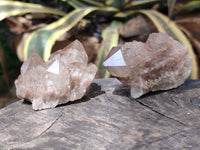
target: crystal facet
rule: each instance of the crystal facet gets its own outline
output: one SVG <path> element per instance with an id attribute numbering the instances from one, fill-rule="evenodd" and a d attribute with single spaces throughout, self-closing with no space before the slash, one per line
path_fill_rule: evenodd
<path id="1" fill-rule="evenodd" d="M 92 64 L 87 64 L 88 58 L 84 48 L 80 42 L 76 40 L 65 48 L 56 52 L 52 54 L 49 60 L 45 63 L 38 54 L 33 54 L 28 60 L 24 62 L 21 68 L 21 74 L 15 82 L 16 88 L 16 93 L 18 97 L 22 99 L 26 99 L 32 102 L 32 106 L 34 110 L 46 109 L 47 108 L 52 108 L 60 104 L 66 103 L 69 101 L 73 101 L 82 98 L 86 92 L 93 80 L 95 76 L 97 69 L 96 65 Z"/>
<path id="2" fill-rule="evenodd" d="M 121 50 L 119 50 L 108 59 L 102 64 L 107 67 L 110 66 L 126 66 L 126 64 L 123 57 Z"/>
<path id="3" fill-rule="evenodd" d="M 47 71 L 55 74 L 59 74 L 59 60 L 55 60 L 51 66 L 47 69 Z"/>
<path id="4" fill-rule="evenodd" d="M 114 47 L 110 52 L 105 60 L 103 64 L 112 75 L 116 77 L 121 81 L 131 87 L 131 95 L 133 98 L 137 98 L 150 91 L 165 90 L 175 88 L 179 86 L 184 83 L 185 79 L 187 79 L 192 69 L 192 58 L 189 53 L 189 47 L 181 45 L 178 41 L 174 40 L 165 33 L 152 33 L 149 37 L 145 43 L 135 41 L 126 43 L 120 47 Z"/>

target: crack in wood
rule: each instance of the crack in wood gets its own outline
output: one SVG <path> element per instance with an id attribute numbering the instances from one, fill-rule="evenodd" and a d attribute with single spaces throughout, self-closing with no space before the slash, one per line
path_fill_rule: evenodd
<path id="1" fill-rule="evenodd" d="M 179 106 L 179 104 L 175 101 L 173 97 L 169 96 L 169 98 L 174 104 L 175 102 L 175 105 Z"/>
<path id="2" fill-rule="evenodd" d="M 161 113 L 161 112 L 155 110 L 151 107 L 135 99 L 135 101 L 144 106 L 150 110 L 166 118 L 174 121 L 184 126 L 188 126 L 188 125 L 183 123 L 183 122 L 180 121 L 170 117 L 166 115 Z"/>
<path id="3" fill-rule="evenodd" d="M 61 109 L 61 114 L 48 126 L 45 130 L 40 133 L 38 137 L 43 135 L 44 134 L 51 128 L 52 128 L 52 127 L 63 115 L 63 109 Z"/>

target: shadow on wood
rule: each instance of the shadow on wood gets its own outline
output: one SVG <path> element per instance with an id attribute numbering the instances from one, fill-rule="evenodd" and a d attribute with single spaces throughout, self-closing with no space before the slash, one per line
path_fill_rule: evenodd
<path id="1" fill-rule="evenodd" d="M 117 79 L 100 79 L 94 81 L 88 93 L 82 99 L 51 109 L 39 111 L 33 111 L 30 104 L 23 103 L 23 99 L 0 110 L 0 149 L 26 149 L 35 150 L 52 149 L 61 150 L 65 149 L 96 150 L 131 150 L 146 149 L 150 150 L 163 149 L 168 149 L 172 150 L 176 149 L 199 149 L 200 145 L 200 130 L 199 126 L 200 122 L 200 80 L 187 80 L 186 83 L 179 88 L 167 91 L 150 93 L 138 99 L 129 99 L 129 87 L 122 85 Z"/>

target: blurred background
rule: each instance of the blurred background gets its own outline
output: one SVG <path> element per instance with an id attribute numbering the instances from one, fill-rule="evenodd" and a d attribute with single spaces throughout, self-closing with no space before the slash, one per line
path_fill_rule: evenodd
<path id="1" fill-rule="evenodd" d="M 107 78 L 111 75 L 102 67 L 102 63 L 111 48 L 133 40 L 145 41 L 150 33 L 155 32 L 165 32 L 183 44 L 188 46 L 193 59 L 193 68 L 190 79 L 199 79 L 200 37 L 200 0 L 50 0 L 0 0 L 0 108 L 1 108 L 17 100 L 15 93 L 14 80 L 18 77 L 22 63 L 33 53 L 38 53 L 46 62 L 51 53 L 63 48 L 76 39 L 80 40 L 83 44 L 89 57 L 89 62 L 95 63 L 98 67 L 98 72 L 95 78 Z"/>

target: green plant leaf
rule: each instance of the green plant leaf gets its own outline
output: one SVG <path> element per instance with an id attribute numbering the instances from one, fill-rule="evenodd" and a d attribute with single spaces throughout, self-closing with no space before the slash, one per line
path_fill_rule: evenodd
<path id="1" fill-rule="evenodd" d="M 174 17 L 178 15 L 184 14 L 195 10 L 198 9 L 200 9 L 200 1 L 194 0 L 192 1 L 191 1 L 188 3 L 182 8 L 174 13 L 173 16 Z"/>
<path id="2" fill-rule="evenodd" d="M 106 0 L 106 4 L 105 2 L 106 6 L 108 6 L 118 8 L 119 8 L 119 9 L 124 7 L 126 4 L 126 0 Z"/>
<path id="3" fill-rule="evenodd" d="M 152 5 L 156 3 L 160 2 L 160 0 L 133 0 L 129 2 L 127 2 L 127 4 L 124 9 L 126 11 L 122 11 L 115 14 L 114 17 L 118 18 L 123 19 L 136 13 L 138 13 L 138 9 L 139 11 L 140 9 L 150 5 Z"/>
<path id="4" fill-rule="evenodd" d="M 24 59 L 25 60 L 33 53 L 37 53 L 46 61 L 49 59 L 51 51 L 51 49 L 57 39 L 64 33 L 68 31 L 73 27 L 84 17 L 90 13 L 94 11 L 99 10 L 107 12 L 116 12 L 117 10 L 113 8 L 105 7 L 107 8 L 89 7 L 85 8 L 80 8 L 76 9 L 68 14 L 57 21 L 49 25 L 34 32 L 30 34 L 25 42 L 22 47 L 23 47 Z"/>
<path id="5" fill-rule="evenodd" d="M 162 14 L 157 11 L 151 10 L 134 10 L 127 13 L 123 13 L 121 12 L 115 15 L 117 17 L 125 17 L 138 13 L 140 13 L 147 16 L 154 24 L 158 30 L 160 32 L 164 32 L 166 33 L 183 44 L 184 45 L 188 46 L 190 51 L 190 55 L 192 56 L 193 60 L 192 65 L 193 63 L 193 67 L 190 78 L 193 79 L 198 79 L 198 66 L 197 57 L 194 52 L 194 51 L 190 42 L 185 35 L 173 21 L 172 21 L 166 16 Z"/>
<path id="6" fill-rule="evenodd" d="M 154 4 L 160 2 L 160 0 L 134 0 L 131 2 L 127 5 L 126 4 L 125 11 L 127 9 L 140 8 Z"/>
<path id="7" fill-rule="evenodd" d="M 89 6 L 93 6 L 100 7 L 104 6 L 104 1 L 94 0 L 96 1 L 92 0 L 62 0 L 63 2 L 67 2 L 68 3 L 75 8 L 79 7 L 83 7 L 81 5 L 85 6 L 85 5 Z"/>
<path id="8" fill-rule="evenodd" d="M 69 4 L 73 7 L 77 9 L 78 8 L 89 7 L 87 5 L 81 2 L 79 1 L 81 0 L 68 0 L 67 3 Z"/>
<path id="9" fill-rule="evenodd" d="M 103 69 L 103 65 L 102 65 L 105 58 L 105 57 L 111 49 L 113 47 L 118 46 L 119 36 L 118 26 L 121 25 L 121 22 L 113 21 L 109 26 L 102 31 L 103 44 L 101 46 L 98 53 L 98 60 L 97 65 L 98 69 L 103 77 L 106 78 L 107 78 L 111 75 L 110 74 L 104 67 Z"/>
<path id="10" fill-rule="evenodd" d="M 92 0 L 80 0 L 83 2 L 89 5 L 89 6 L 93 6 L 100 7 L 104 6 L 104 4 L 100 2 Z"/>
<path id="11" fill-rule="evenodd" d="M 62 16 L 67 15 L 63 12 L 52 8 L 42 6 L 37 4 L 26 3 L 22 2 L 14 1 L 0 1 L 0 21 L 6 18 L 11 16 L 20 15 L 28 13 L 48 13 Z"/>

